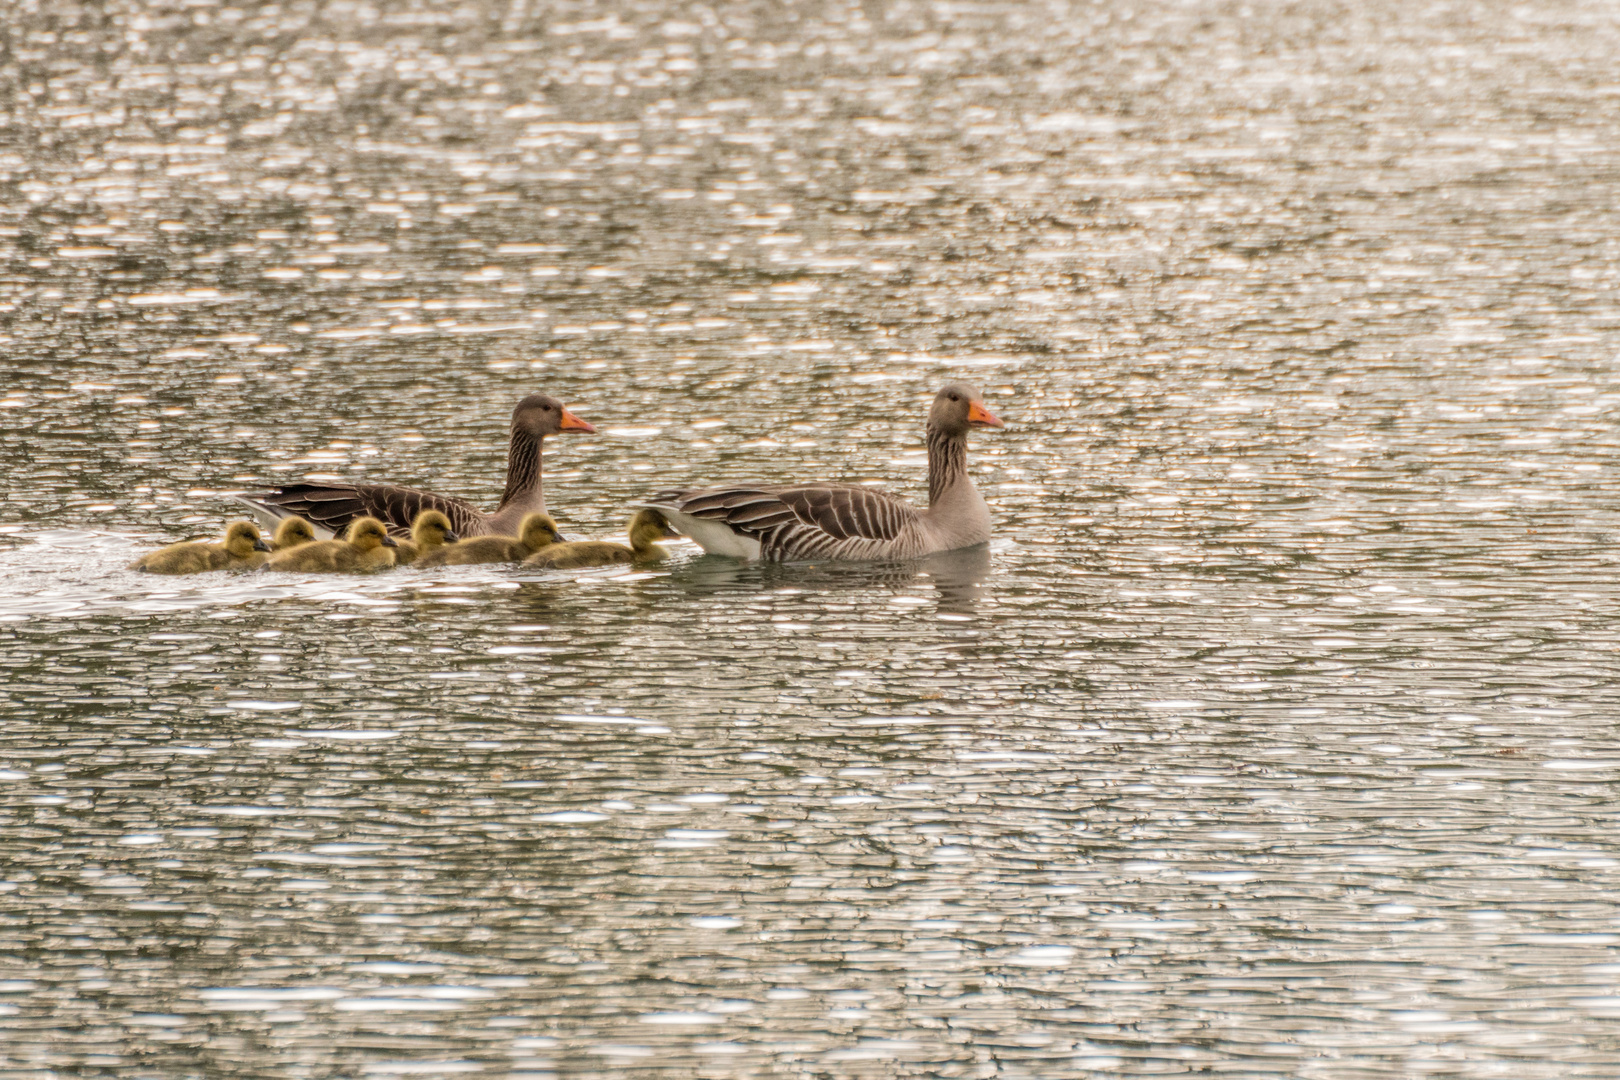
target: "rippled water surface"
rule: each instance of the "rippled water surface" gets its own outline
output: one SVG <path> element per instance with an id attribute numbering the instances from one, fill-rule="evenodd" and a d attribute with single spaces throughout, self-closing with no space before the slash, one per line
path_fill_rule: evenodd
<path id="1" fill-rule="evenodd" d="M 0 1075 L 23 1077 L 541 1076 L 1567 1078 L 1620 1075 L 1620 612 L 1615 365 L 1620 16 L 1608 2 L 1273 4 L 1198 2 L 785 4 L 116 1 L 5 6 L 0 112 Z M 548 501 L 572 533 L 614 534 L 639 496 L 676 482 L 827 477 L 877 482 L 923 497 L 922 413 L 947 377 L 974 380 L 1009 427 L 973 437 L 970 462 L 997 522 L 992 548 L 907 566 L 744 566 L 680 547 L 664 568 L 556 574 L 488 566 L 355 577 L 144 577 L 122 569 L 141 549 L 222 528 L 236 491 L 307 477 L 385 478 L 495 502 L 512 403 L 544 389 L 600 428 L 547 444 Z"/>

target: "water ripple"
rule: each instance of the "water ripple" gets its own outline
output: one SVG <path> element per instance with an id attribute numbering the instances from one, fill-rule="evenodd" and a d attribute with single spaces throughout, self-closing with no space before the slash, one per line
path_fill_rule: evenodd
<path id="1" fill-rule="evenodd" d="M 23 1071 L 375 1075 L 1034 1076 L 1613 1077 L 1620 1057 L 1600 1023 L 1620 1014 L 1614 798 L 1620 603 L 1614 580 L 1611 208 L 1614 202 L 1613 11 L 1586 0 L 1419 13 L 1376 1 L 1328 21 L 1309 9 L 1101 3 L 683 8 L 639 1 L 608 14 L 518 5 L 154 5 L 0 13 L 11 51 L 0 211 L 0 495 L 0 1044 Z M 563 398 L 603 434 L 555 441 L 545 463 L 548 500 L 571 533 L 618 535 L 635 501 L 669 482 L 841 477 L 923 496 L 920 417 L 932 388 L 951 376 L 978 381 L 1009 428 L 974 440 L 971 463 L 998 525 L 991 551 L 914 567 L 737 566 L 681 546 L 659 570 L 553 572 L 489 566 L 347 578 L 215 574 L 157 581 L 124 569 L 138 551 L 220 529 L 237 492 L 308 477 L 388 478 L 493 504 L 501 493 L 509 408 L 539 388 Z"/>

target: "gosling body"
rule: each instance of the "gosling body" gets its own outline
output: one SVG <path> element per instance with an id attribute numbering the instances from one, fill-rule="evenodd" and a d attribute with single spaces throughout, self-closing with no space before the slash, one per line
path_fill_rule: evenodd
<path id="1" fill-rule="evenodd" d="M 412 526 L 411 539 L 398 539 L 395 557 L 396 565 L 410 565 L 444 545 L 457 543 L 459 538 L 446 515 L 436 510 L 427 510 L 418 514 Z"/>
<path id="2" fill-rule="evenodd" d="M 262 538 L 256 525 L 245 520 L 230 524 L 224 539 L 218 543 L 182 542 L 148 553 L 130 564 L 129 569 L 139 572 L 174 575 L 190 574 L 229 569 L 250 570 L 264 563 L 269 546 Z"/>
<path id="3" fill-rule="evenodd" d="M 310 543 L 273 555 L 263 568 L 271 571 L 328 573 L 367 573 L 394 566 L 397 541 L 388 535 L 382 523 L 375 518 L 363 517 L 351 523 L 343 540 L 332 540 Z"/>
<path id="4" fill-rule="evenodd" d="M 549 545 L 524 560 L 525 564 L 558 569 L 568 569 L 640 562 L 660 561 L 668 557 L 668 550 L 657 541 L 671 534 L 668 521 L 658 510 L 642 509 L 630 520 L 628 527 L 630 546 L 608 541 L 579 541 Z"/>
<path id="5" fill-rule="evenodd" d="M 445 545 L 421 556 L 416 564 L 423 567 L 521 562 L 535 553 L 561 541 L 555 522 L 548 514 L 533 513 L 523 518 L 519 536 L 480 536 Z"/>

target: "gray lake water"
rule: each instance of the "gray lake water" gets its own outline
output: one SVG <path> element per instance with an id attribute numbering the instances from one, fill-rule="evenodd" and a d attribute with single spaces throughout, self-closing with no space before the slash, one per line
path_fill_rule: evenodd
<path id="1" fill-rule="evenodd" d="M 1612 1078 L 1620 1073 L 1620 585 L 1616 333 L 1620 326 L 1620 11 L 1605 0 L 1423 3 L 999 2 L 757 4 L 115 1 L 8 5 L 0 18 L 0 667 L 0 1074 L 9 1077 L 966 1077 Z M 223 527 L 234 492 L 306 477 L 388 478 L 493 504 L 501 488 L 507 414 L 526 392 L 554 393 L 601 431 L 548 443 L 547 497 L 569 532 L 612 535 L 641 495 L 675 482 L 831 477 L 923 496 L 922 414 L 948 377 L 974 380 L 1009 427 L 973 437 L 969 461 L 997 521 L 992 547 L 915 566 L 748 566 L 686 546 L 662 569 L 542 574 L 492 566 L 350 578 L 143 577 L 122 569 L 139 550 Z"/>

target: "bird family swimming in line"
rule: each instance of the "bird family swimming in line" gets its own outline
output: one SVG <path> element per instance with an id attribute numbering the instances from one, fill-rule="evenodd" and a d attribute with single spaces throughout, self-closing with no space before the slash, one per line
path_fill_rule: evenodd
<path id="1" fill-rule="evenodd" d="M 628 524 L 629 546 L 605 541 L 565 541 L 545 507 L 541 475 L 541 444 L 548 435 L 596 430 L 551 396 L 532 393 L 513 411 L 505 491 L 494 512 L 484 513 L 468 501 L 391 484 L 300 483 L 237 499 L 274 533 L 274 545 L 265 542 L 253 521 L 232 522 L 223 542 L 176 544 L 142 556 L 129 569 L 180 574 L 222 569 L 356 573 L 403 565 L 423 567 L 514 562 L 557 569 L 656 561 L 668 556 L 659 539 L 685 534 L 710 554 L 781 562 L 907 560 L 986 543 L 992 534 L 989 510 L 967 471 L 966 442 L 970 429 L 1003 427 L 973 387 L 951 382 L 937 393 L 926 420 L 929 496 L 926 508 L 860 485 L 827 482 L 733 485 L 660 491 L 648 498 Z"/>

